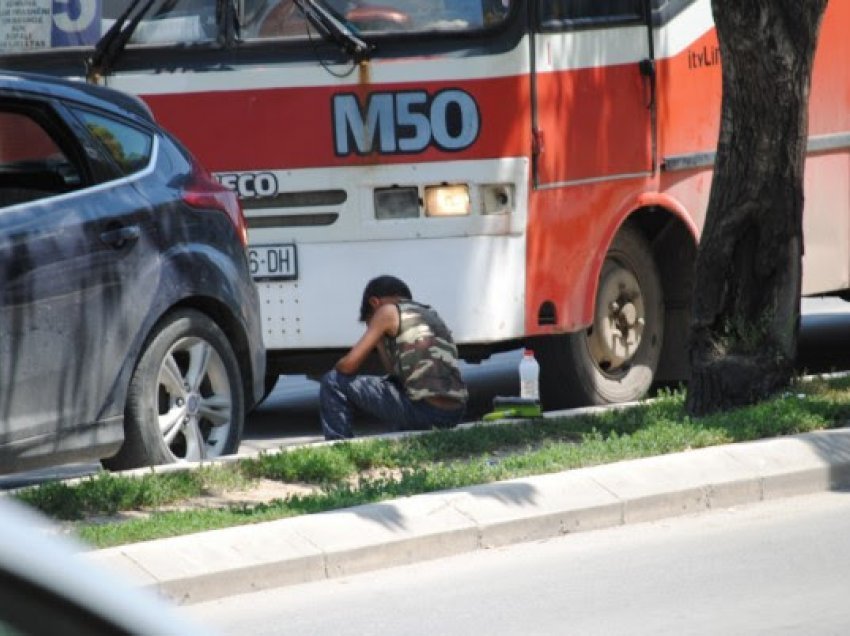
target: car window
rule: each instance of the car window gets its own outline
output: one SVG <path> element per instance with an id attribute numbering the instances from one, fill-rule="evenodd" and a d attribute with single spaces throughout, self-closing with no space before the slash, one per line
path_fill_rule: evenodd
<path id="1" fill-rule="evenodd" d="M 0 208 L 40 199 L 76 189 L 82 182 L 82 172 L 62 150 L 36 115 L 20 109 L 10 109 L 0 104 Z"/>
<path id="2" fill-rule="evenodd" d="M 134 127 L 104 116 L 84 110 L 75 110 L 77 114 L 94 137 L 98 139 L 106 152 L 115 162 L 125 176 L 141 170 L 147 166 L 151 158 L 153 143 L 152 135 Z"/>

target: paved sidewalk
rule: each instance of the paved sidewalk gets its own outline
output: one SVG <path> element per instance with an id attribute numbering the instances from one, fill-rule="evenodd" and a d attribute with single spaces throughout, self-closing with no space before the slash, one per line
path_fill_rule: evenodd
<path id="1" fill-rule="evenodd" d="M 423 495 L 348 509 L 89 552 L 91 560 L 125 573 L 140 584 L 153 587 L 180 603 L 195 603 L 231 595 L 401 565 L 520 542 L 538 540 L 573 533 L 850 486 L 850 428 L 796 436 L 715 447 Z"/>

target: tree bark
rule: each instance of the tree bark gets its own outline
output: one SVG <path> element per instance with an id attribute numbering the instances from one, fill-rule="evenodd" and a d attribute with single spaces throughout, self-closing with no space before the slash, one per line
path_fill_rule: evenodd
<path id="1" fill-rule="evenodd" d="M 803 175 L 808 133 L 808 103 L 814 53 L 827 0 L 711 0 L 722 58 L 723 92 L 720 134 L 708 209 L 696 263 L 694 300 L 689 347 L 691 370 L 686 406 L 691 415 L 702 415 L 756 402 L 788 386 L 793 372 L 800 312 L 803 191 Z"/>

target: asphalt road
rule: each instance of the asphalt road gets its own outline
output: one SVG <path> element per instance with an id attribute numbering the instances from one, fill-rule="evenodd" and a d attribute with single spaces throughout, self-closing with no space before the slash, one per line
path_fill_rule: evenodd
<path id="1" fill-rule="evenodd" d="M 441 634 L 445 636 L 475 634 L 677 635 L 752 634 L 846 634 L 850 625 L 850 605 L 846 602 L 850 564 L 850 493 L 829 493 L 791 498 L 653 522 L 565 536 L 542 542 L 521 544 L 408 566 L 222 599 L 184 608 L 195 618 L 224 634 L 295 635 Z"/>
<path id="2" fill-rule="evenodd" d="M 322 439 L 317 413 L 318 384 L 301 376 L 282 376 L 271 395 L 248 418 L 239 455 L 251 455 L 264 450 Z M 837 299 L 804 299 L 802 323 L 798 341 L 799 356 L 798 367 L 801 373 L 850 369 L 850 304 Z M 517 368 L 522 353 L 518 350 L 496 355 L 480 364 L 467 364 L 463 366 L 464 376 L 469 385 L 471 398 L 470 416 L 475 417 L 487 412 L 495 395 L 518 395 L 519 384 Z M 0 489 L 8 489 L 55 479 L 62 479 L 89 475 L 99 470 L 99 464 L 73 464 L 56 468 L 0 477 Z M 359 421 L 355 428 L 356 435 L 366 435 L 383 431 L 382 427 L 367 421 Z"/>

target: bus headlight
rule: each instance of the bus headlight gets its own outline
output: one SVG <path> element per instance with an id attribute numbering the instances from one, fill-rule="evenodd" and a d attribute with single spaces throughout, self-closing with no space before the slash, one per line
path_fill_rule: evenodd
<path id="1" fill-rule="evenodd" d="M 470 214 L 471 208 L 469 189 L 468 185 L 442 185 L 425 187 L 425 211 L 427 217 L 465 216 Z"/>
<path id="2" fill-rule="evenodd" d="M 419 195 L 417 187 L 393 187 L 389 188 L 374 189 L 374 197 L 375 215 L 378 220 L 415 218 L 419 217 Z"/>

